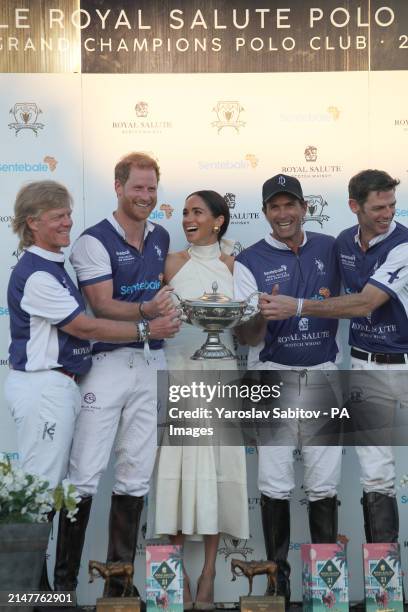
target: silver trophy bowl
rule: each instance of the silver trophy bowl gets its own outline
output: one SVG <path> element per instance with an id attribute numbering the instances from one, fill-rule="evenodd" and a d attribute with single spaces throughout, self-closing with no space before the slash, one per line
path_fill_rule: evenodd
<path id="1" fill-rule="evenodd" d="M 254 305 L 249 302 L 258 295 L 258 291 L 252 293 L 245 301 L 235 301 L 222 294 L 218 293 L 218 284 L 214 281 L 212 285 L 212 292 L 206 292 L 200 297 L 194 300 L 182 299 L 175 293 L 174 294 L 179 301 L 180 316 L 183 321 L 200 328 L 207 334 L 206 342 L 190 358 L 194 360 L 215 359 L 236 359 L 235 355 L 221 342 L 220 335 L 224 330 L 232 328 L 247 321 L 259 312 L 258 304 Z"/>

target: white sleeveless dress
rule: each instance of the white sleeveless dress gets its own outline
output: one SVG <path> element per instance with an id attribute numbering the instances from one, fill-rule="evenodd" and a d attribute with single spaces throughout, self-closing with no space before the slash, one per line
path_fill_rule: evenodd
<path id="1" fill-rule="evenodd" d="M 152 530 L 154 534 L 176 534 L 180 532 L 189 536 L 223 533 L 239 538 L 248 539 L 249 532 L 245 450 L 243 446 L 163 446 L 158 450 L 152 495 L 152 503 L 149 508 L 153 521 Z M 214 280 L 218 283 L 218 291 L 233 298 L 233 285 L 232 276 L 227 266 L 219 259 L 221 254 L 219 243 L 207 246 L 191 246 L 188 251 L 190 258 L 171 280 L 170 284 L 181 298 L 190 299 L 198 298 L 206 291 L 210 291 Z M 216 360 L 194 361 L 189 358 L 204 342 L 206 337 L 202 330 L 184 323 L 175 338 L 166 341 L 165 351 L 169 370 L 235 370 L 237 366 L 234 360 Z M 221 336 L 224 343 L 233 350 L 231 332 L 224 332 Z"/>

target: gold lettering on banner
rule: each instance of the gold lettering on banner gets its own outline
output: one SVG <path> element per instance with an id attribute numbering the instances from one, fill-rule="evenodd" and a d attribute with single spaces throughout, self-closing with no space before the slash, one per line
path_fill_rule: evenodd
<path id="1" fill-rule="evenodd" d="M 80 8 L 80 0 L 56 0 L 50 9 L 50 2 L 46 0 L 22 0 L 14 1 L 0 2 L 0 73 L 73 73 L 81 71 L 81 28 L 75 25 L 83 27 L 87 24 L 87 15 Z"/>

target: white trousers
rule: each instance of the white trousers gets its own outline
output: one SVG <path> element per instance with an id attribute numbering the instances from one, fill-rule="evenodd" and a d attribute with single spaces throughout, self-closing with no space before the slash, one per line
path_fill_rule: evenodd
<path id="1" fill-rule="evenodd" d="M 352 384 L 363 389 L 365 396 L 365 400 L 369 405 L 371 401 L 382 409 L 393 412 L 398 401 L 408 408 L 408 378 L 397 374 L 395 371 L 408 370 L 408 364 L 378 364 L 374 362 L 362 360 L 352 357 L 352 370 L 362 370 L 362 375 L 360 380 L 357 373 L 353 373 Z M 361 471 L 361 483 L 365 493 L 376 492 L 395 497 L 395 461 L 392 446 L 356 446 L 356 451 L 359 459 Z M 381 376 L 377 376 L 379 371 L 383 372 Z M 373 376 L 369 375 L 370 370 Z"/>
<path id="2" fill-rule="evenodd" d="M 107 466 L 113 444 L 115 455 L 115 476 L 114 493 L 136 496 L 143 496 L 148 492 L 150 479 L 154 464 L 157 447 L 157 371 L 166 369 L 166 361 L 162 350 L 151 351 L 151 357 L 147 363 L 142 349 L 121 348 L 110 352 L 94 355 L 92 369 L 80 382 L 81 398 L 81 411 L 77 420 L 69 468 L 69 479 L 77 488 L 81 496 L 90 496 L 96 493 L 99 481 Z"/>
<path id="3" fill-rule="evenodd" d="M 285 405 L 279 406 L 283 409 L 289 406 L 307 409 L 314 409 L 320 406 L 331 407 L 338 406 L 342 398 L 340 383 L 338 379 L 336 366 L 331 362 L 301 370 L 287 367 L 271 362 L 266 362 L 256 369 L 287 370 L 281 374 L 285 390 Z M 306 495 L 311 502 L 336 495 L 341 475 L 342 446 L 303 446 L 302 451 L 304 467 L 304 487 Z M 274 499 L 289 499 L 295 487 L 295 477 L 294 466 L 296 445 L 284 446 L 259 446 L 258 488 L 265 495 Z M 289 428 L 297 427 L 301 443 L 303 426 L 307 431 L 307 424 L 300 419 L 287 424 Z"/>
<path id="4" fill-rule="evenodd" d="M 67 475 L 68 463 L 76 419 L 80 409 L 80 395 L 78 386 L 71 378 L 55 370 L 32 372 L 27 372 L 11 370 L 5 384 L 5 395 L 17 428 L 17 439 L 18 449 L 21 466 L 26 472 L 39 475 L 48 480 L 50 488 L 55 488 Z"/>

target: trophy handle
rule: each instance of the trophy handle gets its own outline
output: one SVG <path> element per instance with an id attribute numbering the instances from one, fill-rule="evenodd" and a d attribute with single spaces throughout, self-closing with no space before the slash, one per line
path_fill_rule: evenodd
<path id="1" fill-rule="evenodd" d="M 190 319 L 189 318 L 185 313 L 183 309 L 183 304 L 184 302 L 180 297 L 174 290 L 172 294 L 179 302 L 179 304 L 176 309 L 179 315 L 180 320 L 183 322 L 191 323 Z"/>
<path id="2" fill-rule="evenodd" d="M 250 302 L 254 296 L 259 296 L 263 292 L 257 291 L 252 292 L 245 301 L 246 303 L 244 311 L 242 316 L 239 322 L 239 324 L 247 322 L 249 320 L 258 313 L 260 309 L 259 306 L 259 299 L 256 305 L 252 305 L 248 302 Z"/>

